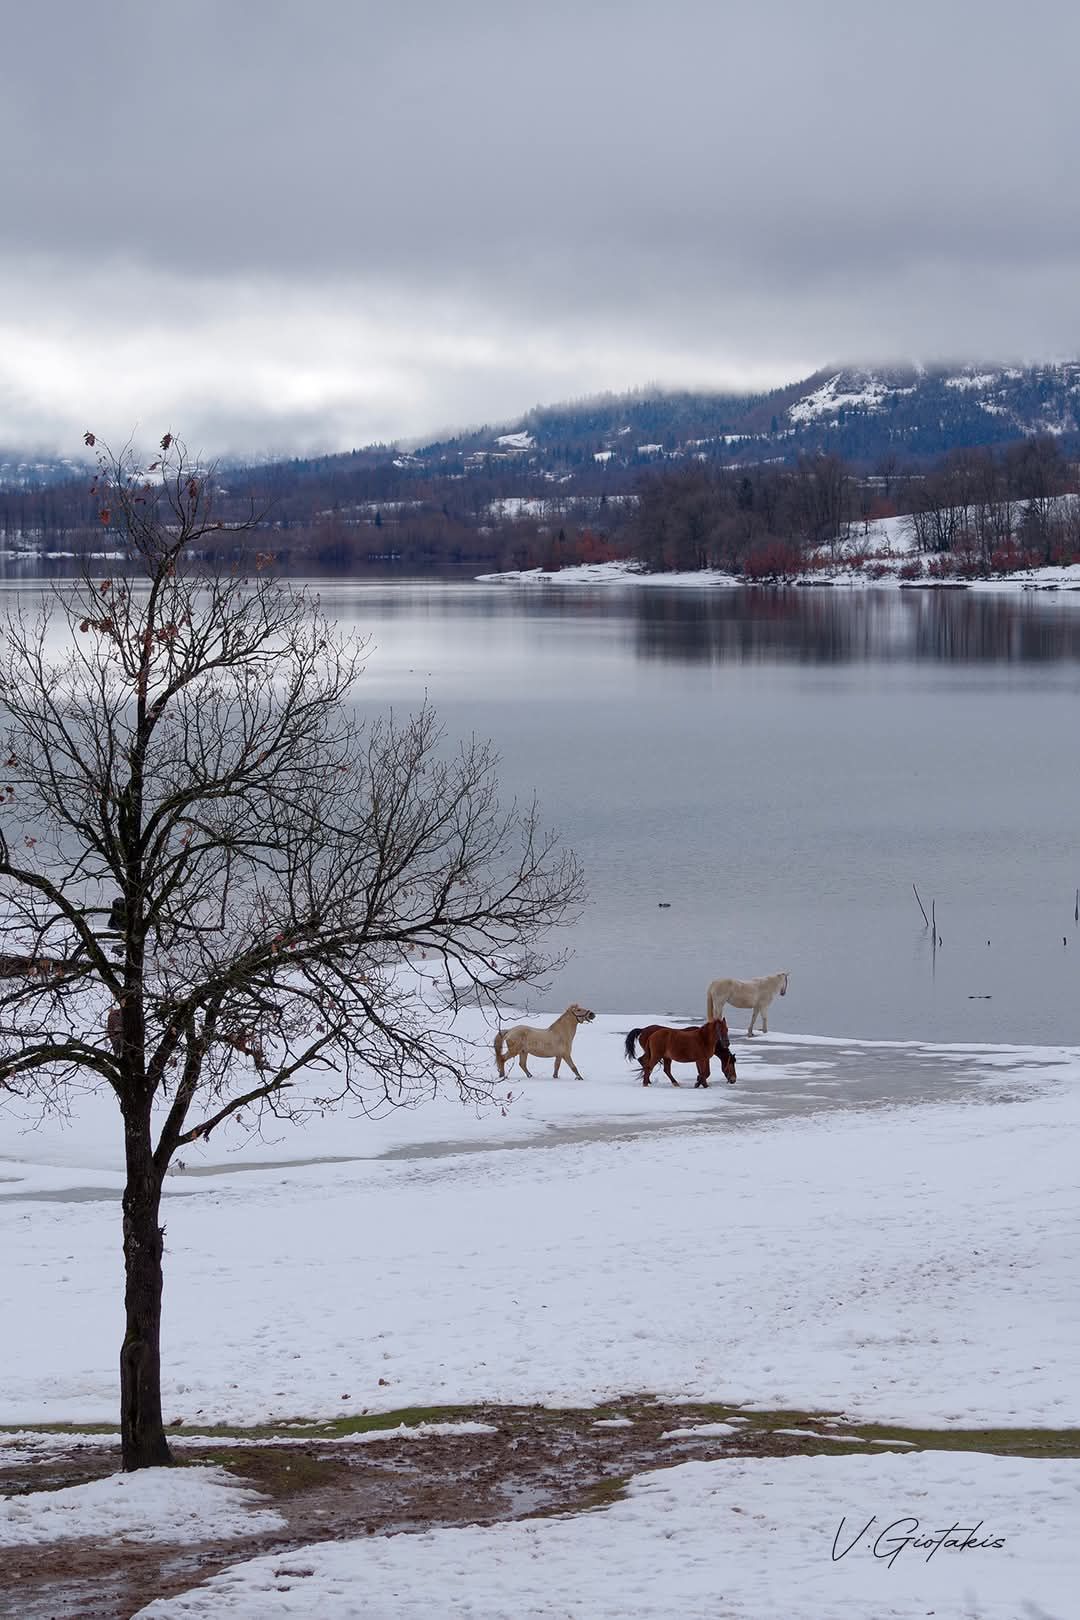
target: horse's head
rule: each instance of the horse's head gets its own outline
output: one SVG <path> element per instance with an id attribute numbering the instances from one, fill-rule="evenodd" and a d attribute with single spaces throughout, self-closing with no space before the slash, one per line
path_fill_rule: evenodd
<path id="1" fill-rule="evenodd" d="M 786 996 L 788 985 L 788 974 L 786 971 L 781 974 L 781 981 L 779 989 L 779 993 L 781 997 Z"/>
<path id="2" fill-rule="evenodd" d="M 573 1004 L 566 1010 L 573 1015 L 577 1023 L 585 1022 L 594 1020 L 596 1016 L 594 1012 L 577 1004 Z"/>
<path id="3" fill-rule="evenodd" d="M 729 1084 L 735 1084 L 737 1079 L 736 1070 L 736 1060 L 732 1049 L 727 1039 L 727 1033 L 726 1028 L 717 1040 L 715 1048 L 715 1056 L 720 1060 L 722 1071 Z"/>

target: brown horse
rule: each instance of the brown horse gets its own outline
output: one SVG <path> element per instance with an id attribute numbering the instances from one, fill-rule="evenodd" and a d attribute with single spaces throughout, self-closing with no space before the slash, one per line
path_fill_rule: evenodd
<path id="1" fill-rule="evenodd" d="M 730 1085 L 737 1083 L 735 1058 L 729 1043 L 726 1019 L 709 1020 L 704 1026 L 680 1030 L 660 1025 L 651 1025 L 631 1030 L 627 1035 L 624 1048 L 626 1057 L 633 1060 L 635 1053 L 635 1042 L 640 1040 L 643 1055 L 640 1059 L 644 1086 L 651 1085 L 651 1073 L 657 1062 L 662 1062 L 664 1071 L 673 1086 L 679 1085 L 671 1070 L 672 1061 L 695 1062 L 699 1073 L 694 1089 L 707 1087 L 712 1057 L 719 1056 L 724 1075 Z"/>

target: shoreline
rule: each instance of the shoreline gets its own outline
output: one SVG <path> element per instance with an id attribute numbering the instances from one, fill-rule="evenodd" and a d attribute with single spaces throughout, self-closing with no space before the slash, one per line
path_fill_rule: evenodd
<path id="1" fill-rule="evenodd" d="M 633 562 L 570 565 L 558 570 L 533 569 L 504 571 L 475 575 L 474 582 L 491 585 L 569 587 L 614 586 L 655 588 L 757 590 L 836 588 L 854 590 L 879 590 L 1005 592 L 1080 593 L 1080 564 L 1047 567 L 998 577 L 901 579 L 898 572 L 908 558 L 894 558 L 895 568 L 878 562 L 874 567 L 887 570 L 873 576 L 865 570 L 838 565 L 782 578 L 752 579 L 715 569 L 650 573 Z"/>

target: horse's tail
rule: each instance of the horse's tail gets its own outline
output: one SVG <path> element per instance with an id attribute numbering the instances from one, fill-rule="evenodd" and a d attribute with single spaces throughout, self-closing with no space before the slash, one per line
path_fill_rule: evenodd
<path id="1" fill-rule="evenodd" d="M 711 1022 L 721 1018 L 724 1004 L 719 998 L 714 985 L 710 984 L 707 995 L 707 1021 Z"/>
<path id="2" fill-rule="evenodd" d="M 635 1028 L 630 1030 L 626 1038 L 624 1050 L 626 1058 L 631 1061 L 635 1060 L 635 1044 L 639 1035 L 641 1034 L 641 1028 Z"/>
<path id="3" fill-rule="evenodd" d="M 493 1046 L 496 1063 L 499 1068 L 501 1073 L 505 1054 L 504 1051 L 505 1043 L 505 1031 L 500 1028 L 495 1034 Z"/>

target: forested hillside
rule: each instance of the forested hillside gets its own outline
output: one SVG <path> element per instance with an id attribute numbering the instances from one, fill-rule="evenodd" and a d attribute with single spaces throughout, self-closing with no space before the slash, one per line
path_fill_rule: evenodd
<path id="1" fill-rule="evenodd" d="M 345 572 L 371 567 L 472 572 L 639 555 L 655 567 L 683 566 L 702 556 L 739 568 L 761 544 L 801 548 L 840 532 L 834 525 L 907 511 L 967 509 L 969 486 L 985 504 L 1027 502 L 1031 478 L 1019 469 L 1039 464 L 1056 494 L 1071 488 L 1071 465 L 1080 447 L 1080 365 L 829 371 L 761 396 L 647 390 L 534 409 L 518 420 L 420 446 L 376 445 L 350 452 L 253 466 L 219 464 L 216 496 L 223 518 L 258 509 L 267 542 L 285 567 Z M 7 453 L 0 467 L 0 550 L 11 559 L 108 549 L 107 524 L 78 464 Z"/>

